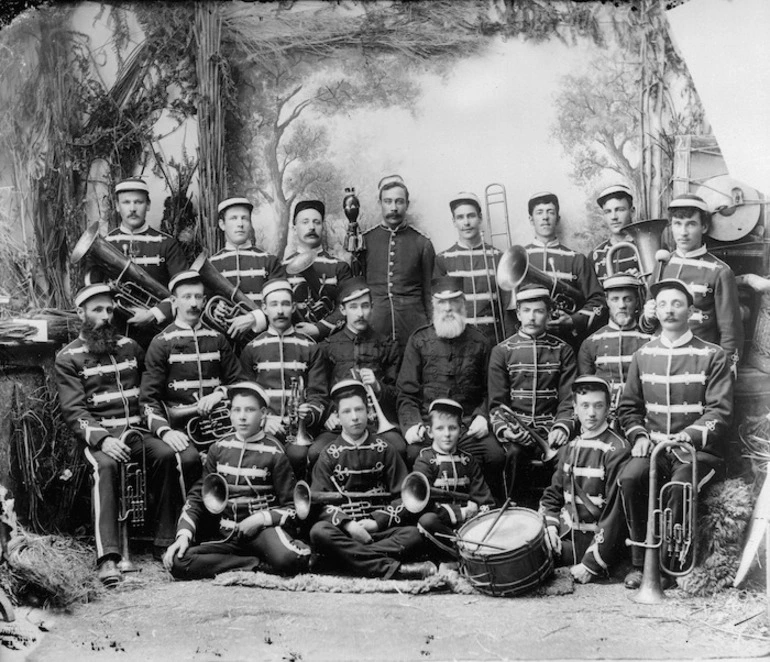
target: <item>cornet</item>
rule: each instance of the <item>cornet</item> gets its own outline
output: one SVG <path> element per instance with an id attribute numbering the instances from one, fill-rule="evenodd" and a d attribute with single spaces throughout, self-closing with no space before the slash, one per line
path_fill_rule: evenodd
<path id="1" fill-rule="evenodd" d="M 119 462 L 120 478 L 120 499 L 118 519 L 119 533 L 119 538 L 121 542 L 121 558 L 117 568 L 123 573 L 134 572 L 138 570 L 130 559 L 129 540 L 129 527 L 142 527 L 145 522 L 147 510 L 146 491 L 146 463 L 143 446 L 142 465 L 137 462 Z M 135 429 L 128 429 L 120 435 L 119 440 L 129 447 L 133 440 L 138 436 L 138 441 L 143 444 L 142 432 Z"/>
<path id="2" fill-rule="evenodd" d="M 269 497 L 269 493 L 273 493 L 273 488 L 268 485 L 230 485 L 222 474 L 216 473 L 208 473 L 202 482 L 201 497 L 205 508 L 211 513 L 217 515 L 222 513 L 225 509 L 229 499 L 236 499 L 240 497 L 251 497 L 256 495 L 258 504 L 266 508 L 273 502 Z"/>
<path id="3" fill-rule="evenodd" d="M 202 416 L 197 413 L 197 403 L 175 407 L 165 407 L 167 420 L 172 428 L 179 429 L 183 427 L 185 432 L 192 443 L 200 449 L 205 449 L 218 440 L 231 436 L 235 432 L 230 417 L 229 400 L 221 400 L 208 415 Z"/>
<path id="4" fill-rule="evenodd" d="M 311 511 L 311 507 L 315 505 L 337 505 L 348 515 L 355 519 L 359 519 L 367 516 L 390 498 L 390 494 L 379 491 L 355 492 L 312 492 L 307 481 L 301 480 L 296 483 L 293 494 L 293 499 L 297 517 L 301 520 L 307 519 Z"/>
<path id="5" fill-rule="evenodd" d="M 300 418 L 299 411 L 300 405 L 304 403 L 305 398 L 304 393 L 304 381 L 302 377 L 298 377 L 292 376 L 290 382 L 290 393 L 287 404 L 288 420 L 288 427 L 285 439 L 286 444 L 292 443 L 302 446 L 310 446 L 314 441 L 307 432 L 304 419 Z"/>
<path id="6" fill-rule="evenodd" d="M 430 486 L 428 479 L 424 474 L 416 471 L 407 475 L 402 483 L 401 492 L 402 503 L 407 510 L 412 513 L 421 513 L 431 500 L 440 501 L 460 501 L 465 502 L 469 501 L 469 495 L 465 493 L 438 488 Z"/>
<path id="7" fill-rule="evenodd" d="M 364 388 L 367 393 L 368 404 L 371 409 L 378 424 L 377 433 L 382 434 L 398 427 L 392 423 L 387 419 L 377 398 L 373 388 L 370 384 L 364 384 Z M 351 372 L 354 379 L 361 381 L 360 370 L 352 367 Z"/>

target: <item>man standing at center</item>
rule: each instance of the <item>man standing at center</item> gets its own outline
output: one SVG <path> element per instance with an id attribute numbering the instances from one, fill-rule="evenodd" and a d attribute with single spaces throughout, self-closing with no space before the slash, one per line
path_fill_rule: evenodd
<path id="1" fill-rule="evenodd" d="M 427 237 L 406 222 L 406 213 L 409 206 L 409 192 L 402 178 L 395 174 L 382 179 L 378 186 L 382 223 L 365 233 L 366 250 L 363 260 L 363 272 L 365 280 L 371 289 L 373 308 L 371 327 L 380 334 L 391 336 L 402 351 L 410 335 L 415 329 L 428 323 L 430 307 L 430 286 L 434 265 L 435 252 L 432 244 Z"/>
<path id="2" fill-rule="evenodd" d="M 539 192 L 531 196 L 528 202 L 529 219 L 535 234 L 534 241 L 525 247 L 529 258 L 529 264 L 559 281 L 576 288 L 581 293 L 582 301 L 574 302 L 578 308 L 570 314 L 559 306 L 558 297 L 552 296 L 558 305 L 547 325 L 548 331 L 568 343 L 576 350 L 585 337 L 600 327 L 606 318 L 606 305 L 605 298 L 595 272 L 587 258 L 559 242 L 557 235 L 560 219 L 559 197 L 550 192 Z"/>

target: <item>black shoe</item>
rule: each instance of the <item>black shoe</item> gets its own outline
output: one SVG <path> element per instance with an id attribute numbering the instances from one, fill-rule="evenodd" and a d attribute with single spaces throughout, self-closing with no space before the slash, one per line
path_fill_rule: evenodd
<path id="1" fill-rule="evenodd" d="M 626 576 L 624 580 L 625 588 L 635 590 L 640 588 L 642 581 L 643 577 L 643 573 L 641 569 L 637 568 L 633 568 Z"/>
<path id="2" fill-rule="evenodd" d="M 437 574 L 437 568 L 435 564 L 429 561 L 424 561 L 424 562 L 405 564 L 400 564 L 395 574 L 395 578 L 400 579 L 425 579 L 436 574 Z"/>
<path id="3" fill-rule="evenodd" d="M 113 588 L 121 581 L 122 577 L 115 560 L 110 558 L 104 560 L 98 565 L 97 572 L 97 576 L 102 583 L 107 588 Z"/>

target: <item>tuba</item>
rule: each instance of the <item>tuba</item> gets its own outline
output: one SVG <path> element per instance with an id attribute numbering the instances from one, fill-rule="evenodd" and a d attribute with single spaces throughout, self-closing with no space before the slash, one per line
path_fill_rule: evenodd
<path id="1" fill-rule="evenodd" d="M 195 260 L 189 269 L 197 271 L 205 287 L 211 294 L 207 301 L 202 314 L 202 321 L 210 328 L 227 335 L 231 323 L 234 317 L 248 313 L 258 309 L 257 304 L 247 297 L 238 287 L 232 283 L 208 261 L 205 250 Z M 246 341 L 252 340 L 255 335 L 253 332 L 247 335 Z"/>
<path id="2" fill-rule="evenodd" d="M 143 446 L 143 454 L 141 466 L 138 462 L 119 462 L 120 495 L 118 519 L 119 537 L 121 544 L 121 559 L 117 566 L 122 573 L 135 572 L 139 570 L 130 559 L 129 542 L 129 528 L 134 527 L 138 528 L 144 526 L 147 512 L 146 485 L 146 460 Z M 128 429 L 121 434 L 119 440 L 127 446 L 132 438 L 138 436 L 142 441 L 142 432 L 135 429 Z"/>
<path id="3" fill-rule="evenodd" d="M 698 477 L 695 448 L 670 439 L 656 444 L 650 456 L 648 513 L 646 539 L 643 543 L 626 539 L 626 545 L 640 546 L 646 548 L 641 587 L 630 599 L 643 604 L 658 604 L 666 598 L 661 583 L 661 571 L 671 576 L 684 576 L 694 568 L 696 555 L 694 545 L 696 538 Z M 690 453 L 692 465 L 691 482 L 670 481 L 658 489 L 657 482 L 657 458 L 660 453 L 673 447 Z M 674 521 L 673 514 L 669 508 L 665 508 L 666 496 L 673 489 L 683 489 L 683 511 L 681 521 Z"/>
<path id="4" fill-rule="evenodd" d="M 166 410 L 166 417 L 171 427 L 175 429 L 183 429 L 192 443 L 200 450 L 205 450 L 215 442 L 233 434 L 234 430 L 230 419 L 229 400 L 221 400 L 208 415 L 202 416 L 197 413 L 197 403 L 175 407 L 164 406 Z"/>
<path id="5" fill-rule="evenodd" d="M 505 251 L 498 265 L 496 275 L 497 283 L 500 288 L 507 291 L 515 291 L 525 280 L 532 281 L 544 286 L 550 290 L 552 299 L 557 308 L 569 314 L 575 313 L 584 302 L 583 294 L 579 289 L 531 265 L 526 249 L 518 245 L 513 245 Z"/>
<path id="6" fill-rule="evenodd" d="M 304 378 L 292 376 L 290 382 L 290 392 L 287 405 L 288 419 L 288 428 L 285 439 L 286 444 L 292 443 L 302 446 L 309 446 L 314 442 L 311 436 L 307 433 L 304 419 L 301 419 L 299 415 L 299 406 L 305 401 L 304 386 Z"/>
<path id="7" fill-rule="evenodd" d="M 318 251 L 310 251 L 298 253 L 285 263 L 285 269 L 288 276 L 300 275 L 304 278 L 307 290 L 304 300 L 297 300 L 298 286 L 293 284 L 293 293 L 296 306 L 296 314 L 302 322 L 314 324 L 325 318 L 334 308 L 335 302 L 335 295 L 333 291 L 327 293 L 326 275 L 318 276 L 313 267 L 320 250 Z"/>
<path id="8" fill-rule="evenodd" d="M 170 296 L 168 289 L 153 278 L 140 266 L 136 264 L 113 245 L 98 234 L 98 223 L 96 222 L 87 228 L 74 247 L 70 260 L 71 264 L 78 264 L 84 257 L 89 256 L 105 271 L 111 280 L 108 281 L 113 290 L 113 297 L 117 308 L 130 317 L 134 315 L 136 309 L 145 310 L 153 307 Z"/>
<path id="9" fill-rule="evenodd" d="M 404 507 L 411 513 L 421 513 L 431 500 L 440 501 L 461 501 L 466 502 L 470 499 L 467 493 L 448 490 L 431 486 L 426 476 L 419 472 L 413 471 L 404 478 L 401 488 L 401 497 Z"/>
<path id="10" fill-rule="evenodd" d="M 367 393 L 368 404 L 374 415 L 369 417 L 377 421 L 377 433 L 381 434 L 395 429 L 397 426 L 389 421 L 385 415 L 373 389 L 372 385 L 364 384 L 364 388 Z M 355 380 L 360 381 L 360 371 L 354 368 L 350 370 Z"/>
<path id="11" fill-rule="evenodd" d="M 620 242 L 609 247 L 605 259 L 606 272 L 608 276 L 614 275 L 613 257 L 616 252 L 622 249 L 630 249 L 635 253 L 642 272 L 640 276 L 645 279 L 649 295 L 649 286 L 658 280 L 663 266 L 670 258 L 670 252 L 661 249 L 661 234 L 669 222 L 665 219 L 651 219 L 633 223 L 624 228 L 624 232 L 630 235 L 633 241 L 629 242 Z M 653 275 L 657 268 L 657 277 Z"/>

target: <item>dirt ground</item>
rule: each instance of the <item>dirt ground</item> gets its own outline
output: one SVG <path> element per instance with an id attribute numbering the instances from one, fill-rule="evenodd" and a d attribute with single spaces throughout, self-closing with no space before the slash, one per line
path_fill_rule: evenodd
<path id="1" fill-rule="evenodd" d="M 627 599 L 629 592 L 617 581 L 575 587 L 574 593 L 556 597 L 491 598 L 480 594 L 466 595 L 433 593 L 425 595 L 303 593 L 218 585 L 208 581 L 182 583 L 170 581 L 158 564 L 143 556 L 141 573 L 133 575 L 119 587 L 89 604 L 77 606 L 70 614 L 51 615 L 41 611 L 18 610 L 18 619 L 45 620 L 47 629 L 33 648 L 15 652 L 0 647 L 1 662 L 43 662 L 109 660 L 132 662 L 271 660 L 286 662 L 311 661 L 567 659 L 639 659 L 746 658 L 770 655 L 770 635 L 766 626 L 764 594 L 732 590 L 710 599 L 686 597 L 678 590 L 668 592 L 669 599 L 661 606 L 639 606 Z"/>

